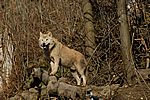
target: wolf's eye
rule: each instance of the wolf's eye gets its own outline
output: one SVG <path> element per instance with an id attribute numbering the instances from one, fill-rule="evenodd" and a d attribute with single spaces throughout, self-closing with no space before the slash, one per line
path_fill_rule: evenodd
<path id="1" fill-rule="evenodd" d="M 46 41 L 48 40 L 47 38 Z"/>

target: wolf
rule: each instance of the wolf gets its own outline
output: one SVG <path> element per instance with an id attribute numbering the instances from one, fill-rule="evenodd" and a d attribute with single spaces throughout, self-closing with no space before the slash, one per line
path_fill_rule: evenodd
<path id="1" fill-rule="evenodd" d="M 82 85 L 85 86 L 86 86 L 86 77 L 85 75 L 87 63 L 84 55 L 81 53 L 64 45 L 55 38 L 53 37 L 52 33 L 48 31 L 46 34 L 45 34 L 41 32 L 40 33 L 39 42 L 39 46 L 44 50 L 49 50 L 49 54 L 48 55 L 51 60 L 50 63 L 51 67 L 51 71 L 50 75 L 55 75 L 58 70 L 58 67 L 61 66 L 67 67 L 71 69 L 70 70 L 73 76 L 76 80 L 77 81 L 77 85 L 81 85 L 81 79 L 82 79 L 83 83 Z M 79 76 L 80 74 L 80 78 Z"/>

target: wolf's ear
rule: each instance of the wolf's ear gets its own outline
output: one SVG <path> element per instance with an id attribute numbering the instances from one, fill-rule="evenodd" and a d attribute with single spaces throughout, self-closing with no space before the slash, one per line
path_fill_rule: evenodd
<path id="1" fill-rule="evenodd" d="M 51 38 L 52 37 L 52 33 L 49 31 L 48 30 L 48 34 Z"/>
<path id="2" fill-rule="evenodd" d="M 40 36 L 42 36 L 42 32 L 40 32 Z"/>

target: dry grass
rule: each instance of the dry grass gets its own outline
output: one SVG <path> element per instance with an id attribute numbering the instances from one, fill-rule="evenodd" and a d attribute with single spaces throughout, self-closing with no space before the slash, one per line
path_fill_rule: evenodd
<path id="1" fill-rule="evenodd" d="M 54 35 L 60 41 L 64 44 L 81 52 L 87 57 L 85 49 L 85 40 L 84 20 L 82 10 L 82 0 L 19 0 L 21 1 L 15 0 L 9 0 L 5 1 L 0 1 L 0 33 L 4 35 L 5 29 L 6 29 L 13 42 L 14 47 L 13 57 L 12 62 L 13 60 L 13 66 L 12 73 L 10 77 L 9 84 L 6 85 L 4 93 L 6 97 L 23 88 L 26 76 L 27 70 L 27 66 L 29 62 L 37 61 L 42 55 L 41 50 L 38 45 L 39 32 L 51 31 Z M 104 0 L 93 0 L 95 1 L 90 0 L 93 6 L 94 23 L 97 48 L 89 63 L 88 72 L 89 70 L 89 77 L 88 84 L 101 85 L 105 84 L 110 82 L 112 77 L 114 74 L 118 75 L 121 71 L 123 66 L 121 58 L 120 47 L 119 33 L 118 26 L 116 10 L 116 5 L 114 1 Z"/>

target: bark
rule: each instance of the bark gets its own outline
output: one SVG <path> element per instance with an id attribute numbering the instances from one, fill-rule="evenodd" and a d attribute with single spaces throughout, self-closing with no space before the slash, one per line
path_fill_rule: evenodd
<path id="1" fill-rule="evenodd" d="M 92 10 L 92 6 L 90 2 L 88 1 L 90 0 L 83 0 L 82 6 L 83 4 L 83 10 L 85 21 L 85 26 L 86 38 L 85 42 L 86 46 L 86 51 L 87 51 L 89 56 L 91 56 L 95 47 L 95 36 L 93 23 L 93 19 L 92 14 L 93 16 Z"/>
<path id="2" fill-rule="evenodd" d="M 1 35 L 1 36 L 0 40 L 1 38 L 0 45 L 1 45 L 0 50 L 0 69 L 2 70 L 0 74 L 0 88 L 2 85 L 6 85 L 6 82 L 7 84 L 9 80 L 9 76 L 11 75 L 12 64 L 12 60 L 13 48 L 12 41 L 9 35 L 7 34 L 9 33 L 7 29 L 8 28 L 6 28 L 4 33 L 2 34 Z"/>
<path id="3" fill-rule="evenodd" d="M 120 35 L 121 43 L 122 59 L 123 59 L 124 67 L 128 83 L 131 84 L 132 84 L 133 80 L 132 81 L 132 77 L 135 73 L 135 69 L 134 69 L 135 67 L 132 55 L 131 43 L 130 39 L 129 28 L 127 20 L 126 9 L 126 0 L 118 0 L 117 5 L 118 14 L 120 26 L 119 25 Z"/>

